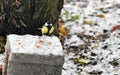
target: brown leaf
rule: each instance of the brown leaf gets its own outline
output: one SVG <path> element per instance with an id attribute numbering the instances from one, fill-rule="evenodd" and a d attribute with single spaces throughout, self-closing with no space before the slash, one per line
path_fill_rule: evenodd
<path id="1" fill-rule="evenodd" d="M 67 36 L 68 34 L 68 33 L 65 27 L 65 22 L 61 20 L 60 22 L 59 20 L 59 31 L 60 35 Z"/>
<path id="2" fill-rule="evenodd" d="M 105 15 L 103 14 L 98 14 L 97 17 L 101 18 L 105 18 Z"/>
<path id="3" fill-rule="evenodd" d="M 75 64 L 79 63 L 79 59 L 77 58 L 73 59 L 73 60 Z"/>
<path id="4" fill-rule="evenodd" d="M 59 28 L 59 32 L 64 36 L 67 36 L 68 34 L 67 30 L 65 29 L 65 25 L 61 25 Z"/>
<path id="5" fill-rule="evenodd" d="M 100 75 L 104 72 L 100 71 L 94 70 L 88 73 L 91 75 Z"/>
<path id="6" fill-rule="evenodd" d="M 65 22 L 62 20 L 61 20 L 57 23 L 59 23 L 59 26 L 64 25 L 65 25 Z"/>
<path id="7" fill-rule="evenodd" d="M 120 25 L 116 25 L 112 27 L 114 28 L 111 29 L 111 32 L 115 31 L 119 29 L 120 29 Z"/>

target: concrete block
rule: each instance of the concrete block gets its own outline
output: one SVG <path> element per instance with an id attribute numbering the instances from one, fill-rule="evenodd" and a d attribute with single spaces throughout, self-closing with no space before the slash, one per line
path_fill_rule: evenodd
<path id="1" fill-rule="evenodd" d="M 64 63 L 64 60 L 62 47 L 58 38 L 54 36 L 50 37 L 46 36 L 38 36 L 26 35 L 22 36 L 14 35 L 9 35 L 7 40 L 6 49 L 6 57 L 3 73 L 3 75 L 61 75 L 63 63 Z"/>

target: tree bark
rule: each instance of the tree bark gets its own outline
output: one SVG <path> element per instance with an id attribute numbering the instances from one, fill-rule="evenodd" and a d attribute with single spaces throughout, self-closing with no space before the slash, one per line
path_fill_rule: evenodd
<path id="1" fill-rule="evenodd" d="M 5 33 L 6 35 L 9 34 L 30 34 L 41 35 L 37 29 L 42 27 L 45 23 L 46 22 L 48 21 L 54 24 L 52 25 L 55 25 L 55 32 L 57 32 L 57 33 L 54 34 L 58 34 L 58 32 L 57 22 L 62 9 L 64 0 L 0 0 L 1 6 L 0 5 L 0 10 L 1 16 L 3 16 L 0 22 L 1 33 Z"/>

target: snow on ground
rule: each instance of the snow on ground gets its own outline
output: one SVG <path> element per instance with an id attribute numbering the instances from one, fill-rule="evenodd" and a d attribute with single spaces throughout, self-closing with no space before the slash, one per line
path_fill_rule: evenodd
<path id="1" fill-rule="evenodd" d="M 65 2 L 63 10 L 61 16 L 61 21 L 62 19 L 65 23 L 66 29 L 69 31 L 69 35 L 65 38 L 65 40 L 63 44 L 65 55 L 65 63 L 63 66 L 63 68 L 62 75 L 120 75 L 120 28 L 114 28 L 117 24 L 119 27 L 120 23 L 120 4 L 119 0 L 65 0 Z M 85 59 L 83 60 L 81 62 L 81 59 Z"/>

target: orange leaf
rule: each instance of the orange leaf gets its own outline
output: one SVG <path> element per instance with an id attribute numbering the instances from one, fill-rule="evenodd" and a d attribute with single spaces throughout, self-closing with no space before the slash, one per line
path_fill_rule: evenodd
<path id="1" fill-rule="evenodd" d="M 100 18 L 105 18 L 105 15 L 103 14 L 98 14 L 97 16 Z"/>
<path id="2" fill-rule="evenodd" d="M 116 30 L 120 29 L 120 25 L 116 25 L 112 27 L 114 28 L 111 29 L 111 33 L 112 32 Z"/>
<path id="3" fill-rule="evenodd" d="M 62 25 L 59 27 L 59 31 L 62 35 L 67 36 L 68 34 L 67 30 L 66 30 L 64 25 Z"/>

